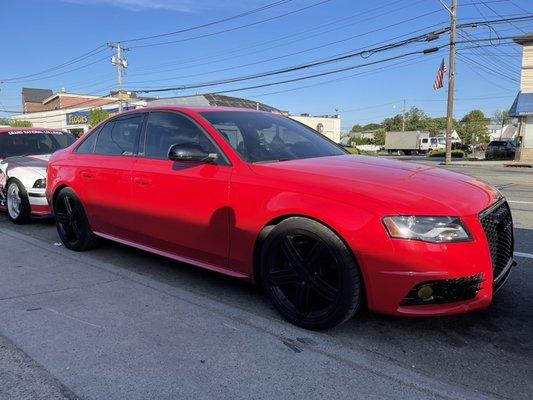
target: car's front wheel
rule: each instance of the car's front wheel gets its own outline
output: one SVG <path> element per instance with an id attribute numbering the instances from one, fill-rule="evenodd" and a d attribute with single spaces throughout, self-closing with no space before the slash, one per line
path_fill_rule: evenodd
<path id="1" fill-rule="evenodd" d="M 8 184 L 6 195 L 6 204 L 8 216 L 11 221 L 16 224 L 23 224 L 29 221 L 31 214 L 31 207 L 29 203 L 29 199 L 26 191 L 21 182 L 15 179 L 11 179 Z"/>
<path id="2" fill-rule="evenodd" d="M 291 217 L 277 224 L 265 240 L 261 250 L 261 281 L 268 297 L 279 312 L 290 322 L 307 329 L 320 330 L 332 328 L 351 318 L 360 307 L 363 295 L 363 285 L 359 269 L 353 256 L 345 244 L 333 231 L 316 221 L 300 217 Z"/>
<path id="3" fill-rule="evenodd" d="M 64 188 L 57 194 L 54 204 L 54 209 L 57 231 L 64 245 L 68 248 L 75 251 L 82 251 L 87 250 L 97 245 L 98 239 L 92 231 L 82 204 L 80 200 L 73 190 L 69 188 Z"/>

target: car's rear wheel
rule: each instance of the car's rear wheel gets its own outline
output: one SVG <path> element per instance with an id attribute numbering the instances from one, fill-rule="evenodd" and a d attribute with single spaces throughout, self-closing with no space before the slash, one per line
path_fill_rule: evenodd
<path id="1" fill-rule="evenodd" d="M 92 248 L 98 243 L 98 239 L 92 231 L 82 204 L 75 192 L 69 188 L 64 188 L 58 194 L 54 203 L 54 211 L 58 233 L 64 245 L 68 248 L 75 251 L 83 251 Z"/>
<path id="2" fill-rule="evenodd" d="M 353 256 L 345 244 L 333 231 L 316 221 L 299 217 L 291 217 L 279 223 L 268 235 L 261 250 L 261 281 L 268 297 L 279 312 L 290 322 L 307 329 L 320 330 L 332 328 L 351 318 L 358 311 L 363 295 L 363 285 L 359 270 Z"/>
<path id="3" fill-rule="evenodd" d="M 11 179 L 8 184 L 6 195 L 6 204 L 8 216 L 11 221 L 16 224 L 23 224 L 29 221 L 31 214 L 31 207 L 29 203 L 29 199 L 26 191 L 21 182 L 15 179 Z"/>

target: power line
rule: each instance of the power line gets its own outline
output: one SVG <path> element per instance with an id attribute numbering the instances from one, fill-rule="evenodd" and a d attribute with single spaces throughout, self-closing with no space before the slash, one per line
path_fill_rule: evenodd
<path id="1" fill-rule="evenodd" d="M 177 90 L 183 90 L 204 87 L 215 86 L 223 84 L 231 83 L 263 77 L 272 76 L 298 70 L 310 68 L 318 66 L 346 60 L 359 56 L 367 58 L 376 53 L 400 47 L 412 43 L 431 39 L 435 39 L 429 35 L 434 35 L 447 29 L 440 30 L 426 33 L 397 42 L 392 43 L 371 49 L 347 53 L 334 57 L 317 60 L 307 63 L 264 72 L 255 74 L 202 83 L 198 83 L 169 88 L 144 89 L 138 90 L 131 90 L 142 93 L 157 92 Z"/>
<path id="2" fill-rule="evenodd" d="M 66 71 L 46 76 L 37 78 L 28 79 L 13 81 L 7 81 L 6 83 L 14 84 L 21 83 L 37 81 L 39 81 L 55 77 L 64 75 L 83 69 L 101 62 L 108 59 L 109 55 L 106 55 L 106 56 L 86 64 L 77 67 Z"/>
<path id="3" fill-rule="evenodd" d="M 316 26 L 276 38 L 270 38 L 267 40 L 254 43 L 245 47 L 240 46 L 231 51 L 226 50 L 214 53 L 207 57 L 199 57 L 191 60 L 185 61 L 181 59 L 177 62 L 167 62 L 154 66 L 157 67 L 175 65 L 188 65 L 195 66 L 209 64 L 210 66 L 214 62 L 233 60 L 237 57 L 241 57 L 246 56 L 274 48 L 278 49 L 279 47 L 305 40 L 318 36 L 322 36 L 327 33 L 333 32 L 353 25 L 353 22 L 343 26 L 338 23 L 363 15 L 373 13 L 376 15 L 369 18 L 356 20 L 357 24 L 377 18 L 381 18 L 383 16 L 399 10 L 403 10 L 407 7 L 403 6 L 389 11 L 373 9 L 355 13 L 349 16 L 327 22 L 317 27 Z M 265 44 L 271 45 L 277 42 L 283 42 L 258 51 L 243 53 L 242 50 L 250 49 L 260 47 Z M 426 0 L 420 0 L 410 3 L 408 7 L 421 3 Z M 304 35 L 304 37 L 283 43 L 284 39 L 293 39 L 298 36 Z M 401 3 L 401 0 L 395 0 L 383 6 Z M 323 28 L 332 25 L 336 27 L 325 31 Z M 222 55 L 226 58 L 213 58 L 212 55 Z M 152 68 L 144 69 L 142 71 L 156 70 Z M 144 73 L 134 73 L 133 76 L 138 75 L 144 75 Z M 206 62 L 198 65 L 197 61 L 204 61 Z M 166 71 L 175 71 L 175 68 Z M 180 69 L 186 69 L 187 67 L 177 68 Z M 157 70 L 155 72 L 167 72 Z M 231 54 L 233 57 L 226 57 Z"/>
<path id="4" fill-rule="evenodd" d="M 215 25 L 237 19 L 257 13 L 264 11 L 268 9 L 289 3 L 294 0 L 282 0 L 272 3 L 268 4 L 264 6 L 257 8 L 235 15 L 221 19 L 202 24 L 187 28 L 185 28 L 175 31 L 159 34 L 149 36 L 139 37 L 131 39 L 122 40 L 121 43 L 125 43 L 134 42 L 152 39 L 174 35 L 192 31 Z"/>
<path id="5" fill-rule="evenodd" d="M 496 83 L 491 79 L 487 79 L 481 72 L 477 70 L 478 64 L 472 62 L 468 59 L 464 58 L 464 56 L 459 53 L 458 57 L 462 59 L 466 66 L 470 69 L 477 75 L 492 85 L 497 87 L 506 91 L 512 92 L 514 93 L 515 91 L 503 86 Z M 483 72 L 487 73 L 486 71 Z"/>
<path id="6" fill-rule="evenodd" d="M 105 45 L 101 45 L 96 48 L 82 55 L 70 60 L 63 63 L 32 74 L 24 75 L 16 77 L 0 79 L 0 81 L 7 82 L 15 81 L 36 76 L 59 69 L 66 67 L 84 60 L 102 52 L 107 50 Z"/>
<path id="7" fill-rule="evenodd" d="M 413 52 L 397 55 L 392 57 L 363 64 L 341 68 L 320 73 L 309 75 L 303 77 L 268 83 L 256 85 L 234 89 L 230 89 L 221 91 L 216 91 L 217 94 L 221 94 L 241 91 L 245 91 L 260 88 L 267 87 L 289 83 L 330 75 L 355 69 L 390 61 L 417 54 L 424 54 L 424 51 L 417 51 Z"/>
<path id="8" fill-rule="evenodd" d="M 169 44 L 178 43 L 184 42 L 217 35 L 238 30 L 249 27 L 254 26 L 268 22 L 294 14 L 298 13 L 329 2 L 333 0 L 323 0 L 304 7 L 271 17 L 243 25 L 222 30 L 218 31 L 195 36 L 182 39 L 160 42 L 151 43 L 131 46 L 131 48 L 138 48 L 151 47 Z"/>
<path id="9" fill-rule="evenodd" d="M 482 4 L 483 5 L 490 10 L 495 14 L 499 16 L 501 16 L 495 9 L 488 5 L 486 1 L 482 0 L 480 0 Z M 510 23 L 510 24 L 523 33 L 525 33 L 525 31 L 515 25 L 511 22 Z"/>
<path id="10" fill-rule="evenodd" d="M 381 28 L 371 30 L 360 34 L 337 40 L 295 52 L 275 57 L 272 57 L 253 62 L 216 70 L 211 70 L 207 72 L 174 77 L 140 81 L 134 82 L 130 82 L 130 84 L 140 84 L 144 83 L 165 81 L 188 78 L 198 76 L 207 75 L 219 72 L 224 72 L 260 64 L 267 62 L 294 56 L 319 49 L 330 47 L 335 44 L 343 42 L 380 31 L 385 30 L 398 25 L 410 22 L 428 15 L 436 13 L 436 11 L 426 13 L 419 16 L 410 18 Z M 435 27 L 436 25 L 432 25 L 406 34 L 397 36 L 393 38 L 375 43 L 361 48 L 363 49 L 381 44 L 391 40 L 393 40 Z M 347 54 L 345 52 L 340 54 Z"/>

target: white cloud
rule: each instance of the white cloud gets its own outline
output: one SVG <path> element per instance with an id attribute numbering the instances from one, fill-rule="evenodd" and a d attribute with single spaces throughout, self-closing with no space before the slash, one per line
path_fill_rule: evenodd
<path id="1" fill-rule="evenodd" d="M 168 10 L 186 12 L 193 12 L 210 9 L 211 8 L 218 8 L 242 4 L 242 1 L 234 0 L 62 0 L 71 3 L 87 5 L 101 4 L 128 9 L 134 11 L 138 11 L 150 9 L 157 10 Z"/>

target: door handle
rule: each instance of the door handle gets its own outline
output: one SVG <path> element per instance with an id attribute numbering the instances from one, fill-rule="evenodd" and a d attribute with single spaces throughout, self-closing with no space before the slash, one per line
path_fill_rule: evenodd
<path id="1" fill-rule="evenodd" d="M 94 177 L 93 173 L 90 171 L 82 171 L 80 174 L 82 178 L 90 179 Z"/>
<path id="2" fill-rule="evenodd" d="M 133 180 L 134 183 L 141 186 L 146 186 L 150 184 L 151 182 L 151 180 L 147 178 L 139 177 L 134 177 Z"/>

